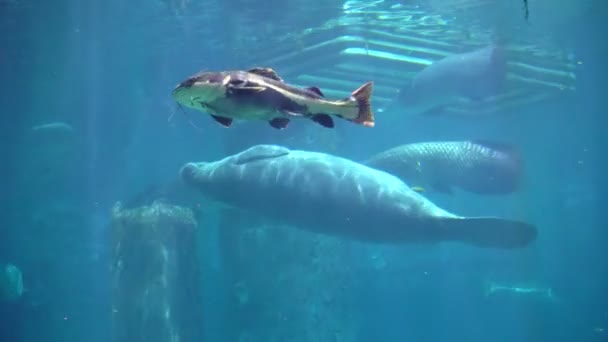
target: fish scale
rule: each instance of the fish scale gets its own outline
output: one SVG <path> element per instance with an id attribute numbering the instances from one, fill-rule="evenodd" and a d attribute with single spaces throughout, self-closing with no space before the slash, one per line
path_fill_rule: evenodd
<path id="1" fill-rule="evenodd" d="M 459 187 L 469 191 L 480 193 L 504 193 L 513 191 L 517 188 L 521 174 L 521 161 L 515 149 L 507 145 L 492 142 L 474 141 L 446 141 L 442 142 L 427 142 L 410 144 L 399 146 L 378 154 L 367 161 L 367 165 L 393 174 L 399 177 L 411 186 L 430 186 L 441 192 L 450 192 L 453 186 Z"/>

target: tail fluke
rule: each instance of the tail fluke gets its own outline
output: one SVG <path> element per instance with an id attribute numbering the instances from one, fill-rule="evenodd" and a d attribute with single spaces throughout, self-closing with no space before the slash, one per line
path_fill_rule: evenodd
<path id="1" fill-rule="evenodd" d="M 537 230 L 535 226 L 525 222 L 489 217 L 478 217 L 468 218 L 448 218 L 440 219 L 443 232 L 448 239 L 461 241 L 481 247 L 510 249 L 517 248 L 523 248 L 535 240 L 537 236 Z"/>
<path id="2" fill-rule="evenodd" d="M 352 92 L 351 97 L 355 99 L 357 103 L 358 113 L 357 118 L 353 119 L 354 122 L 364 125 L 368 127 L 375 127 L 374 118 L 373 114 L 371 110 L 371 105 L 370 100 L 373 86 L 373 82 L 367 82 L 356 90 Z"/>

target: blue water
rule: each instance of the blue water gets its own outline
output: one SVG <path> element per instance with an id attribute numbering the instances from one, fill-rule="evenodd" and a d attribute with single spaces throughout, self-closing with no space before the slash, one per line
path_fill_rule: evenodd
<path id="1" fill-rule="evenodd" d="M 196 254 L 179 255 L 180 245 L 167 242 L 169 265 L 186 282 L 190 273 L 200 276 L 195 294 L 168 319 L 212 341 L 608 341 L 608 271 L 604 217 L 606 97 L 604 91 L 607 45 L 603 36 L 608 5 L 600 1 L 529 1 L 529 18 L 524 18 L 523 1 L 432 1 L 428 2 L 366 1 L 251 1 L 245 0 L 59 1 L 0 0 L 0 72 L 2 76 L 0 140 L 3 188 L 0 192 L 0 267 L 10 262 L 22 270 L 25 292 L 16 300 L 0 300 L 0 341 L 112 341 L 117 325 L 139 331 L 142 319 L 111 321 L 123 314 L 115 308 L 116 295 L 128 290 L 113 287 L 114 275 L 110 268 L 117 245 L 112 233 L 112 208 L 119 200 L 134 207 L 150 204 L 157 194 L 145 190 L 173 183 L 185 162 L 218 160 L 257 144 L 279 144 L 290 148 L 327 153 L 358 161 L 400 144 L 438 140 L 494 139 L 518 146 L 526 160 L 525 185 L 515 193 L 502 196 L 483 196 L 460 191 L 450 195 L 426 191 L 422 194 L 444 209 L 466 216 L 495 216 L 535 223 L 539 237 L 525 248 L 509 250 L 483 249 L 456 243 L 384 246 L 312 233 L 195 197 L 180 198 L 179 204 L 193 209 L 197 219 Z M 520 103 L 488 116 L 406 116 L 398 110 L 383 110 L 397 81 L 411 77 L 418 65 L 344 52 L 373 50 L 397 54 L 396 43 L 415 49 L 430 47 L 457 54 L 482 45 L 497 36 L 525 62 L 569 75 L 563 77 L 547 72 L 525 74 L 531 78 L 563 85 L 563 89 L 537 84 L 532 89 L 548 96 L 543 100 Z M 198 71 L 245 69 L 255 66 L 273 67 L 288 83 L 318 86 L 328 94 L 345 96 L 363 82 L 374 80 L 374 129 L 337 120 L 333 131 L 301 119 L 280 132 L 261 120 L 223 128 L 206 114 L 192 110 L 179 111 L 170 95 L 175 85 Z M 53 123 L 66 123 L 71 129 L 36 130 L 32 127 Z M 176 281 L 167 287 L 175 293 L 192 285 Z M 515 88 L 520 100 L 533 98 L 526 88 Z"/>

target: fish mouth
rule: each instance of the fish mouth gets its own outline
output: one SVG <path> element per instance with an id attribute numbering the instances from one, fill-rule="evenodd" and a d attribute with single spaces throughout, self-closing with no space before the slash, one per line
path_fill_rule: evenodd
<path id="1" fill-rule="evenodd" d="M 176 97 L 180 95 L 181 94 L 183 95 L 184 92 L 189 89 L 185 87 L 180 84 L 179 84 L 173 89 L 172 93 L 171 93 L 173 97 Z"/>
<path id="2" fill-rule="evenodd" d="M 202 106 L 205 107 L 205 104 L 225 96 L 226 92 L 226 87 L 231 78 L 229 75 L 225 75 L 218 73 L 207 73 L 190 77 L 176 85 L 171 94 L 174 100 L 179 104 L 198 109 Z"/>
<path id="3" fill-rule="evenodd" d="M 172 91 L 172 93 L 171 94 L 175 101 L 179 103 L 184 104 L 187 102 L 191 102 L 193 99 L 188 98 L 188 97 L 185 91 L 187 90 L 187 89 L 179 85 Z"/>
<path id="4" fill-rule="evenodd" d="M 190 82 L 187 80 L 183 82 L 175 86 L 175 87 L 171 93 L 171 96 L 179 102 L 181 101 L 190 102 L 202 98 L 204 94 L 213 90 L 206 84 L 198 84 L 195 82 Z"/>
<path id="5" fill-rule="evenodd" d="M 183 82 L 178 84 L 172 92 L 172 97 L 179 102 L 186 103 L 205 101 L 215 98 L 224 93 L 224 91 L 216 85 L 207 83 L 195 82 L 185 86 Z"/>
<path id="6" fill-rule="evenodd" d="M 196 104 L 204 102 L 202 96 L 189 96 L 185 95 L 181 96 L 179 92 L 173 92 L 173 97 L 178 104 L 180 105 L 184 105 L 188 107 L 197 107 Z"/>

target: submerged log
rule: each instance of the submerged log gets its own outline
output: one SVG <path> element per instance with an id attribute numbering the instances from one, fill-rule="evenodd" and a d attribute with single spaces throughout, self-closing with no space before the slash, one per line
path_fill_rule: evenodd
<path id="1" fill-rule="evenodd" d="M 111 266 L 112 284 L 112 342 L 187 342 L 201 341 L 203 336 L 201 320 L 202 302 L 200 269 L 198 253 L 197 224 L 193 212 L 186 208 L 155 202 L 151 205 L 130 209 L 122 209 L 120 203 L 114 206 L 112 217 L 112 262 Z"/>

